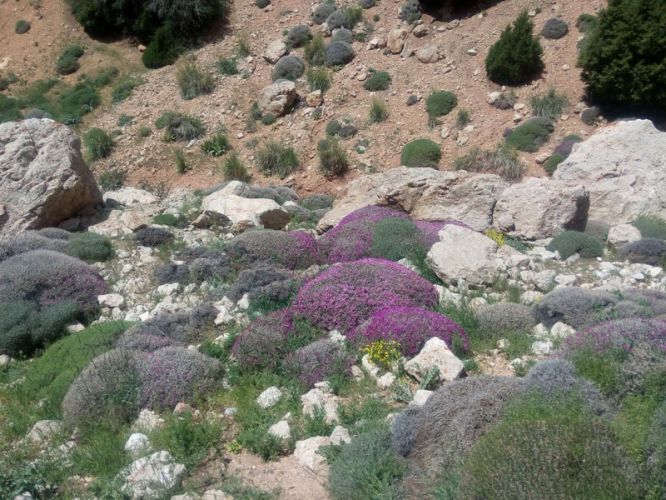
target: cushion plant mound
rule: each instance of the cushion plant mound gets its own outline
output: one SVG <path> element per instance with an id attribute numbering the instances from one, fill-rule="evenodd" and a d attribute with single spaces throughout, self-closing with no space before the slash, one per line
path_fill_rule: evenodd
<path id="1" fill-rule="evenodd" d="M 390 340 L 398 342 L 401 347 L 401 353 L 407 357 L 416 356 L 427 340 L 434 337 L 444 340 L 450 349 L 456 348 L 469 349 L 469 340 L 466 333 L 462 327 L 449 318 L 438 313 L 417 307 L 387 307 L 378 310 L 366 321 L 358 327 L 350 332 L 348 338 L 353 342 L 363 345 L 378 340 Z"/>
<path id="2" fill-rule="evenodd" d="M 293 329 L 291 313 L 287 308 L 253 320 L 235 339 L 231 352 L 242 370 L 267 369 L 276 369 L 285 353 L 284 339 Z"/>
<path id="3" fill-rule="evenodd" d="M 263 262 L 272 263 L 290 269 L 306 268 L 317 263 L 319 259 L 317 243 L 313 235 L 304 231 L 255 230 L 243 233 L 233 239 L 227 246 L 226 251 L 230 258 L 243 263 Z"/>
<path id="4" fill-rule="evenodd" d="M 295 316 L 303 318 L 311 324 L 327 330 L 336 329 L 346 334 L 367 319 L 376 311 L 385 307 L 416 306 L 431 308 L 438 304 L 438 294 L 433 285 L 409 269 L 390 261 L 370 258 L 332 266 L 304 284 L 294 301 L 293 308 Z"/>
<path id="5" fill-rule="evenodd" d="M 343 218 L 335 227 L 324 234 L 318 241 L 322 257 L 330 263 L 353 261 L 365 257 L 370 256 L 373 239 L 374 231 L 378 223 L 386 219 L 393 218 L 407 219 L 409 217 L 405 213 L 385 207 L 367 206 L 352 212 Z"/>
<path id="6" fill-rule="evenodd" d="M 316 341 L 291 353 L 286 359 L 286 365 L 291 372 L 293 372 L 306 387 L 312 387 L 315 383 L 323 381 L 332 375 L 349 373 L 354 362 L 354 358 L 347 353 L 344 347 L 339 343 L 328 338 L 324 338 Z"/>

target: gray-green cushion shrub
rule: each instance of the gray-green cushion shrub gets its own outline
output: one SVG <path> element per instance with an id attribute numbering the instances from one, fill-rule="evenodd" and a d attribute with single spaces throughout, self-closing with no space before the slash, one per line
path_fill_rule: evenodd
<path id="1" fill-rule="evenodd" d="M 476 317 L 479 324 L 479 329 L 491 337 L 505 333 L 528 333 L 537 324 L 532 309 L 525 305 L 507 302 L 500 302 L 482 307 L 477 313 Z"/>
<path id="2" fill-rule="evenodd" d="M 391 81 L 391 77 L 389 73 L 384 71 L 375 71 L 364 83 L 364 89 L 371 91 L 377 91 L 386 90 L 389 88 Z"/>
<path id="3" fill-rule="evenodd" d="M 403 148 L 401 156 L 401 165 L 409 167 L 425 167 L 437 169 L 441 158 L 441 150 L 439 145 L 430 139 L 417 139 L 406 144 Z"/>
<path id="4" fill-rule="evenodd" d="M 260 8 L 262 9 L 266 7 L 271 4 L 271 1 L 269 0 L 255 0 L 255 5 Z"/>
<path id="5" fill-rule="evenodd" d="M 332 30 L 340 28 L 345 28 L 350 29 L 354 27 L 351 24 L 349 18 L 345 10 L 339 9 L 333 12 L 327 17 L 326 22 L 329 29 Z"/>
<path id="6" fill-rule="evenodd" d="M 352 47 L 350 44 L 342 42 L 333 42 L 326 47 L 325 58 L 325 66 L 338 66 L 348 64 L 354 57 L 354 52 Z"/>
<path id="7" fill-rule="evenodd" d="M 323 3 L 316 6 L 312 14 L 312 19 L 315 24 L 319 25 L 324 23 L 327 19 L 336 9 L 335 5 L 332 3 Z"/>
<path id="8" fill-rule="evenodd" d="M 652 238 L 666 240 L 666 220 L 657 216 L 643 215 L 645 216 L 639 216 L 632 224 L 640 231 L 642 238 Z"/>
<path id="9" fill-rule="evenodd" d="M 576 231 L 564 231 L 553 238 L 546 248 L 551 251 L 557 251 L 562 259 L 566 259 L 577 253 L 584 258 L 591 258 L 598 257 L 603 255 L 603 245 L 601 241 L 587 234 Z"/>
<path id="10" fill-rule="evenodd" d="M 421 18 L 422 10 L 420 2 L 417 0 L 407 0 L 401 7 L 399 13 L 399 18 L 409 23 L 413 23 Z"/>
<path id="11" fill-rule="evenodd" d="M 313 236 L 303 231 L 283 231 L 264 229 L 262 230 L 247 231 L 237 236 L 228 243 L 226 247 L 227 255 L 232 259 L 245 265 L 257 262 L 264 262 L 276 264 L 289 269 L 305 269 L 317 263 L 319 258 L 317 244 Z"/>
<path id="12" fill-rule="evenodd" d="M 159 129 L 165 129 L 165 134 L 164 138 L 167 142 L 178 141 L 187 141 L 198 138 L 204 135 L 206 129 L 201 120 L 182 113 L 168 111 L 162 113 L 155 123 L 155 126 Z"/>
<path id="13" fill-rule="evenodd" d="M 304 74 L 305 68 L 303 61 L 298 57 L 293 55 L 287 55 L 280 58 L 274 67 L 272 74 L 272 80 L 275 81 L 282 79 L 294 81 L 301 77 Z"/>
<path id="14" fill-rule="evenodd" d="M 333 205 L 334 199 L 331 195 L 318 194 L 314 194 L 306 197 L 301 200 L 301 206 L 309 210 L 330 209 Z"/>
<path id="15" fill-rule="evenodd" d="M 457 99 L 456 95 L 448 91 L 435 91 L 429 95 L 426 101 L 426 108 L 431 126 L 435 121 L 439 117 L 447 115 L 457 105 Z"/>
<path id="16" fill-rule="evenodd" d="M 134 233 L 134 237 L 138 245 L 148 247 L 156 247 L 174 242 L 174 234 L 169 230 L 165 228 L 152 226 L 147 227 L 139 228 Z"/>
<path id="17" fill-rule="evenodd" d="M 317 383 L 326 380 L 333 375 L 348 375 L 351 367 L 354 363 L 353 358 L 339 342 L 327 338 L 323 338 L 300 348 L 289 355 L 285 361 L 286 369 L 296 375 L 305 387 L 312 387 Z"/>
<path id="18" fill-rule="evenodd" d="M 32 24 L 28 21 L 22 19 L 18 21 L 17 21 L 15 25 L 15 33 L 18 34 L 23 34 L 27 33 L 30 29 Z"/>
<path id="19" fill-rule="evenodd" d="M 330 138 L 325 138 L 318 142 L 319 168 L 320 172 L 325 176 L 329 178 L 343 176 L 348 170 L 350 164 L 344 149 L 337 140 Z"/>
<path id="20" fill-rule="evenodd" d="M 568 24 L 564 21 L 560 19 L 556 18 L 552 18 L 547 20 L 542 29 L 541 33 L 544 38 L 549 39 L 559 39 L 563 37 L 568 33 L 569 29 Z"/>
<path id="21" fill-rule="evenodd" d="M 271 302 L 277 304 L 281 304 L 288 301 L 297 290 L 299 282 L 295 277 L 293 272 L 276 266 L 276 265 L 262 262 L 258 262 L 248 269 L 243 269 L 239 274 L 225 295 L 236 303 L 239 300 L 247 293 L 251 304 L 256 301 Z"/>
<path id="22" fill-rule="evenodd" d="M 286 39 L 286 45 L 290 48 L 297 48 L 302 46 L 312 39 L 312 34 L 310 29 L 307 25 L 301 24 L 295 26 L 291 28 L 287 34 Z"/>
<path id="23" fill-rule="evenodd" d="M 547 142 L 554 128 L 551 120 L 544 117 L 537 117 L 529 120 L 512 130 L 506 138 L 506 143 L 510 146 L 521 151 L 530 152 L 536 152 L 543 144 Z"/>
<path id="24" fill-rule="evenodd" d="M 353 42 L 353 34 L 351 30 L 344 28 L 340 28 L 333 30 L 331 42 L 342 42 L 350 44 Z"/>
<path id="25" fill-rule="evenodd" d="M 618 256 L 622 259 L 629 260 L 630 262 L 647 264 L 655 266 L 666 264 L 666 240 L 651 238 L 646 238 L 623 245 L 618 252 Z"/>

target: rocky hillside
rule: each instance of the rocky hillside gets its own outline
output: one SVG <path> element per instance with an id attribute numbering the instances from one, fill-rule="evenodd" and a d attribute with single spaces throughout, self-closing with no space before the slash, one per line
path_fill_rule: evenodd
<path id="1" fill-rule="evenodd" d="M 64 2 L 0 1 L 0 32 L 8 40 L 0 59 L 0 498 L 74 498 L 193 499 L 664 498 L 666 489 L 666 135 L 648 119 L 607 120 L 583 98 L 585 90 L 576 61 L 597 18 L 590 16 L 605 4 L 504 0 L 478 7 L 428 9 L 428 4 L 371 2 L 311 5 L 295 0 L 234 3 L 195 37 L 189 24 L 165 48 L 155 41 L 175 34 L 171 19 L 150 0 L 124 5 L 123 39 L 100 39 L 99 10 L 85 11 L 86 0 Z M 141 4 L 162 34 L 146 36 L 143 24 L 127 24 Z M 142 64 L 173 56 L 174 46 L 183 51 L 175 64 L 149 70 Z M 495 44 L 522 36 L 518 58 L 508 65 L 514 43 Z M 204 9 L 210 0 L 197 0 L 182 7 Z"/>

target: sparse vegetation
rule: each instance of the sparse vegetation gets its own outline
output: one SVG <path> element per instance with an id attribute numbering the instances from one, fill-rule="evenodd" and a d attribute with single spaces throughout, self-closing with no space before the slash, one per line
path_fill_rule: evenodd
<path id="1" fill-rule="evenodd" d="M 97 128 L 92 128 L 83 137 L 87 156 L 90 161 L 95 161 L 109 156 L 114 146 L 114 141 L 104 130 Z"/>
<path id="2" fill-rule="evenodd" d="M 378 98 L 373 98 L 370 109 L 369 115 L 369 119 L 370 123 L 379 123 L 385 121 L 388 117 L 388 109 L 384 101 Z"/>
<path id="3" fill-rule="evenodd" d="M 101 188 L 105 191 L 113 191 L 119 189 L 124 185 L 126 174 L 123 170 L 116 168 L 103 171 L 99 176 L 98 182 Z"/>
<path id="4" fill-rule="evenodd" d="M 231 147 L 229 141 L 227 137 L 224 133 L 216 133 L 209 139 L 205 141 L 202 145 L 202 151 L 206 154 L 212 156 L 221 156 L 225 154 Z"/>
<path id="5" fill-rule="evenodd" d="M 224 161 L 221 167 L 223 177 L 225 181 L 236 180 L 244 182 L 250 182 L 251 177 L 247 169 L 239 157 L 236 153 L 231 153 Z"/>
<path id="6" fill-rule="evenodd" d="M 456 119 L 456 126 L 458 129 L 462 129 L 467 126 L 470 122 L 471 120 L 470 116 L 469 111 L 465 110 L 459 110 Z"/>
<path id="7" fill-rule="evenodd" d="M 457 170 L 464 170 L 472 172 L 480 172 L 497 174 L 509 181 L 517 181 L 521 179 L 525 170 L 525 165 L 521 163 L 515 150 L 505 145 L 501 145 L 493 150 L 482 150 L 479 148 L 474 148 L 466 155 L 455 159 L 453 167 Z"/>
<path id="8" fill-rule="evenodd" d="M 117 103 L 121 102 L 131 96 L 133 90 L 137 87 L 143 83 L 143 81 L 137 77 L 127 76 L 122 78 L 116 83 L 112 89 L 112 102 Z"/>
<path id="9" fill-rule="evenodd" d="M 345 151 L 339 143 L 335 139 L 327 138 L 320 141 L 318 145 L 319 163 L 319 168 L 323 175 L 327 177 L 336 177 L 344 175 L 347 171 L 349 167 L 349 163 Z"/>
<path id="10" fill-rule="evenodd" d="M 326 56 L 326 47 L 323 35 L 317 34 L 304 46 L 304 57 L 307 63 L 314 66 L 321 66 L 325 64 Z"/>
<path id="11" fill-rule="evenodd" d="M 534 116 L 547 118 L 551 120 L 557 120 L 563 114 L 568 104 L 568 98 L 562 94 L 559 94 L 556 90 L 551 88 L 547 93 L 533 96 L 530 100 L 530 105 Z"/>
<path id="12" fill-rule="evenodd" d="M 299 167 L 299 163 L 298 158 L 293 148 L 281 144 L 274 141 L 270 141 L 261 146 L 257 151 L 257 164 L 260 171 L 265 175 L 276 175 L 283 179 Z"/>
<path id="13" fill-rule="evenodd" d="M 179 66 L 177 73 L 177 79 L 182 98 L 186 100 L 192 99 L 198 96 L 211 93 L 215 87 L 213 75 L 206 71 L 200 69 L 193 60 L 188 59 Z"/>
<path id="14" fill-rule="evenodd" d="M 217 69 L 220 74 L 225 75 L 235 75 L 239 73 L 237 63 L 237 59 L 234 57 L 224 58 L 226 57 L 219 57 L 217 64 Z"/>
<path id="15" fill-rule="evenodd" d="M 73 44 L 66 47 L 59 56 L 56 62 L 56 69 L 59 75 L 67 75 L 75 72 L 80 68 L 79 60 L 85 53 L 84 47 L 78 44 Z"/>
<path id="16" fill-rule="evenodd" d="M 162 113 L 155 123 L 156 128 L 165 130 L 164 140 L 167 142 L 180 141 L 187 141 L 201 137 L 205 132 L 205 128 L 202 122 L 198 119 L 179 112 L 166 111 Z"/>
<path id="17" fill-rule="evenodd" d="M 386 90 L 389 88 L 391 81 L 391 77 L 389 73 L 384 71 L 374 71 L 368 79 L 366 79 L 363 85 L 365 90 L 372 91 L 381 91 Z"/>
<path id="18" fill-rule="evenodd" d="M 306 76 L 310 90 L 313 91 L 319 90 L 323 93 L 329 89 L 331 85 L 331 81 L 330 77 L 329 72 L 326 68 L 312 67 L 307 69 Z"/>
<path id="19" fill-rule="evenodd" d="M 175 169 L 179 174 L 183 174 L 189 170 L 189 167 L 186 161 L 184 152 L 182 148 L 176 148 L 174 152 L 175 162 Z"/>

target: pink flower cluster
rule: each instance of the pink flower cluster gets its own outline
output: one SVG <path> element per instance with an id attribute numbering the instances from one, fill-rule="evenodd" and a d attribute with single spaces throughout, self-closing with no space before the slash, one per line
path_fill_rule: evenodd
<path id="1" fill-rule="evenodd" d="M 441 314 L 418 307 L 400 307 L 386 307 L 378 310 L 365 322 L 350 332 L 348 338 L 357 345 L 365 345 L 377 340 L 393 340 L 400 344 L 402 354 L 409 357 L 417 355 L 427 340 L 434 337 L 444 340 L 449 348 L 453 348 L 456 337 L 458 345 L 467 351 L 469 347 L 469 339 L 463 328 L 451 319 Z"/>

